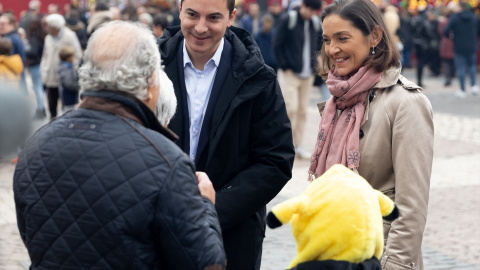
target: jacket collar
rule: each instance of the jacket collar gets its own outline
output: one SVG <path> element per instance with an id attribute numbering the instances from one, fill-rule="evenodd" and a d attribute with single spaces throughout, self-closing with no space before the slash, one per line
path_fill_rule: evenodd
<path id="1" fill-rule="evenodd" d="M 260 69 L 264 68 L 264 61 L 261 55 L 261 53 L 252 36 L 247 31 L 232 26 L 232 27 L 227 28 L 224 38 L 232 44 L 233 52 L 232 66 L 231 66 L 234 79 L 236 83 L 240 84 L 257 73 Z M 181 44 L 184 38 L 180 27 L 178 26 L 166 29 L 163 36 L 157 41 L 163 62 L 162 64 L 166 66 L 174 60 L 177 53 L 178 48 Z"/>
<path id="2" fill-rule="evenodd" d="M 383 72 L 381 76 L 380 81 L 375 84 L 372 88 L 377 89 L 390 88 L 388 87 L 394 86 L 398 82 L 401 75 L 400 73 L 401 71 L 401 67 L 392 67 Z"/>
<path id="3" fill-rule="evenodd" d="M 113 114 L 119 117 L 124 117 L 129 118 L 148 128 L 156 131 L 173 141 L 177 140 L 178 136 L 172 131 L 161 125 L 152 111 L 141 101 L 132 95 L 121 91 L 102 90 L 100 91 L 86 91 L 82 92 L 81 97 L 82 100 L 78 107 L 79 108 L 89 109 L 99 111 L 101 111 Z"/>

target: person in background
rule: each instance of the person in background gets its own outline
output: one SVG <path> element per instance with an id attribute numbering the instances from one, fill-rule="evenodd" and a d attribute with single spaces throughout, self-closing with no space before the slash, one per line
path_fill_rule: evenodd
<path id="1" fill-rule="evenodd" d="M 109 7 L 106 3 L 98 1 L 99 2 L 96 2 L 92 8 L 92 11 L 86 31 L 87 31 L 87 36 L 90 37 L 94 31 L 104 23 L 112 20 L 112 15 L 109 9 Z"/>
<path id="2" fill-rule="evenodd" d="M 26 56 L 25 51 L 24 44 L 17 30 L 17 26 L 15 16 L 11 13 L 5 13 L 0 16 L 0 33 L 2 37 L 11 40 L 12 44 L 12 54 L 18 54 L 21 58 L 23 67 L 27 66 L 26 65 Z M 22 92 L 26 95 L 28 95 L 28 91 L 26 83 L 25 73 L 23 69 L 21 74 L 20 81 L 20 88 Z"/>
<path id="3" fill-rule="evenodd" d="M 66 47 L 61 48 L 59 52 L 60 63 L 58 68 L 59 82 L 59 90 L 61 94 L 63 112 L 65 112 L 73 109 L 78 102 L 79 94 L 78 73 L 74 66 L 75 54 L 75 48 L 68 46 L 64 46 Z"/>
<path id="4" fill-rule="evenodd" d="M 432 168 L 434 132 L 432 107 L 427 97 L 421 92 L 421 88 L 402 76 L 398 50 L 383 21 L 381 13 L 371 0 L 338 0 L 323 10 L 321 17 L 323 24 L 323 46 L 321 50 L 322 60 L 319 73 L 324 78 L 332 96 L 325 102 L 318 104 L 321 116 L 317 139 L 309 170 L 310 180 L 316 179 L 335 164 L 343 164 L 366 179 L 374 189 L 379 190 L 395 202 L 400 212 L 400 217 L 392 222 L 384 221 L 384 230 L 385 248 L 381 260 L 382 269 L 388 270 L 405 269 L 424 270 L 421 245 L 427 216 L 430 180 Z"/>
<path id="5" fill-rule="evenodd" d="M 429 68 L 432 74 L 432 76 L 436 77 L 440 75 L 441 66 L 440 51 L 439 53 L 440 37 L 441 37 L 438 32 L 438 24 L 439 24 L 436 13 L 437 12 L 434 8 L 430 8 L 427 12 L 428 23 L 432 33 L 432 38 L 429 42 L 428 57 L 428 62 Z"/>
<path id="6" fill-rule="evenodd" d="M 304 159 L 308 159 L 311 154 L 302 147 L 307 110 L 310 99 L 310 92 L 314 82 L 315 77 L 314 72 L 317 65 L 316 57 L 321 45 L 321 35 L 322 31 L 321 23 L 315 14 L 321 10 L 321 0 L 304 0 L 299 9 L 295 9 L 283 15 L 274 36 L 273 47 L 274 54 L 278 65 L 278 79 L 286 104 L 288 115 L 292 124 L 293 136 L 293 140 L 297 157 Z"/>
<path id="7" fill-rule="evenodd" d="M 476 76 L 477 68 L 476 64 L 477 44 L 477 40 L 480 34 L 479 26 L 479 20 L 470 8 L 466 2 L 459 2 L 459 12 L 452 15 L 443 32 L 444 36 L 448 37 L 453 33 L 454 57 L 455 65 L 460 85 L 460 89 L 455 92 L 455 96 L 462 98 L 466 97 L 465 80 L 466 74 L 468 70 L 470 80 L 471 94 L 478 95 L 479 90 L 476 81 Z"/>
<path id="8" fill-rule="evenodd" d="M 112 17 L 112 20 L 122 20 L 122 11 L 119 7 L 113 6 L 112 5 L 109 9 L 110 13 Z"/>
<path id="9" fill-rule="evenodd" d="M 80 13 L 78 9 L 73 7 L 69 10 L 68 16 L 65 17 L 66 21 L 66 26 L 76 34 L 81 46 L 82 50 L 82 51 L 86 49 L 86 47 L 88 39 L 86 32 L 86 27 L 84 23 L 80 20 Z"/>
<path id="10" fill-rule="evenodd" d="M 444 86 L 450 86 L 453 79 L 455 75 L 454 54 L 453 45 L 453 36 L 452 32 L 448 37 L 443 35 L 443 31 L 447 24 L 452 13 L 455 3 L 451 2 L 453 5 L 449 4 L 443 11 L 443 16 L 440 17 L 438 26 L 437 31 L 441 38 L 439 47 L 439 51 L 443 66 L 442 67 L 443 72 L 445 79 Z"/>
<path id="11" fill-rule="evenodd" d="M 400 28 L 397 34 L 400 39 L 403 45 L 403 49 L 401 53 L 401 59 L 402 69 L 411 68 L 411 64 L 410 63 L 412 47 L 413 47 L 412 40 L 412 36 L 411 19 L 411 15 L 408 9 L 408 4 L 405 2 L 401 2 L 400 7 L 401 11 L 399 15 L 400 21 Z"/>
<path id="12" fill-rule="evenodd" d="M 36 100 L 36 110 L 33 118 L 42 119 L 46 117 L 45 104 L 45 96 L 43 84 L 41 75 L 40 70 L 40 65 L 44 48 L 44 44 L 45 38 L 47 34 L 43 27 L 43 23 L 44 15 L 38 15 L 32 22 L 30 28 L 30 32 L 29 47 L 27 51 L 26 50 L 27 66 L 32 82 L 32 87 L 35 94 Z"/>
<path id="13" fill-rule="evenodd" d="M 424 68 L 428 63 L 428 56 L 430 45 L 430 41 L 435 39 L 435 33 L 433 33 L 437 30 L 432 28 L 428 20 L 427 12 L 427 8 L 423 6 L 419 7 L 418 13 L 411 21 L 413 33 L 412 34 L 412 41 L 414 45 L 415 53 L 417 57 L 417 69 L 416 71 L 417 85 L 424 88 L 426 87 L 423 83 L 423 72 Z"/>
<path id="14" fill-rule="evenodd" d="M 21 18 L 19 22 L 19 26 L 25 30 L 27 40 L 30 40 L 30 31 L 31 23 L 36 19 L 39 14 L 41 5 L 41 2 L 38 0 L 31 0 L 29 3 L 27 13 Z"/>
<path id="15" fill-rule="evenodd" d="M 278 0 L 274 0 L 271 5 L 270 7 L 269 5 L 268 12 L 273 16 L 274 22 L 274 28 L 277 28 L 280 21 L 280 18 L 283 13 L 283 9 L 280 1 Z"/>
<path id="16" fill-rule="evenodd" d="M 148 13 L 147 14 L 146 12 L 139 15 L 139 21 L 149 28 L 150 29 L 152 29 L 153 20 L 152 16 Z"/>
<path id="17" fill-rule="evenodd" d="M 254 35 L 259 32 L 262 28 L 262 21 L 260 13 L 260 9 L 258 3 L 254 2 L 248 4 L 248 9 L 246 15 L 245 13 L 243 17 L 241 20 L 241 27 L 253 35 Z"/>
<path id="18" fill-rule="evenodd" d="M 380 8 L 383 13 L 383 18 L 388 31 L 393 40 L 393 41 L 400 53 L 402 53 L 404 45 L 400 38 L 397 34 L 399 32 L 401 25 L 400 17 L 397 6 L 390 4 L 388 0 L 381 0 L 380 4 Z"/>
<path id="19" fill-rule="evenodd" d="M 277 65 L 274 54 L 272 50 L 273 44 L 273 37 L 275 31 L 273 27 L 274 25 L 274 21 L 273 16 L 268 13 L 262 17 L 262 29 L 258 33 L 253 36 L 258 45 L 262 54 L 262 56 L 266 64 L 273 68 L 276 72 L 277 68 Z"/>
<path id="20" fill-rule="evenodd" d="M 0 39 L 0 80 L 2 83 L 2 85 L 8 84 L 12 84 L 14 89 L 19 87 L 20 77 L 24 67 L 23 66 L 22 60 L 18 54 L 11 55 L 12 49 L 12 44 L 11 40 L 4 38 Z"/>
<path id="21" fill-rule="evenodd" d="M 156 38 L 160 38 L 163 34 L 164 30 L 168 27 L 168 16 L 162 13 L 160 14 L 156 14 L 153 18 L 153 23 L 152 31 Z"/>
<path id="22" fill-rule="evenodd" d="M 95 31 L 88 43 L 83 64 L 79 71 L 82 100 L 78 108 L 62 115 L 41 128 L 28 141 L 15 169 L 13 185 L 18 228 L 29 254 L 32 269 L 70 269 L 74 268 L 118 270 L 127 269 L 214 269 L 223 270 L 226 266 L 220 226 L 214 206 L 216 200 L 213 185 L 205 173 L 195 173 L 193 163 L 172 141 L 177 137 L 156 118 L 171 119 L 175 110 L 169 109 L 158 110 L 162 115 L 155 115 L 156 108 L 174 108 L 172 88 L 160 88 L 160 79 L 168 79 L 162 73 L 160 56 L 152 33 L 138 24 L 114 20 Z"/>
<path id="23" fill-rule="evenodd" d="M 211 180 L 216 190 L 216 207 L 220 221 L 229 270 L 260 269 L 263 240 L 265 235 L 266 204 L 277 195 L 290 178 L 294 157 L 291 128 L 281 91 L 273 69 L 267 66 L 264 62 L 259 49 L 252 36 L 247 31 L 231 26 L 236 14 L 234 0 L 181 0 L 180 7 L 181 27 L 167 28 L 158 43 L 166 73 L 173 82 L 178 103 L 177 113 L 168 126 L 179 136 L 177 143 L 191 159 L 194 163 L 197 171 L 205 172 Z"/>
<path id="24" fill-rule="evenodd" d="M 48 30 L 48 34 L 45 39 L 43 52 L 40 65 L 40 71 L 43 82 L 46 88 L 49 108 L 51 118 L 57 117 L 57 108 L 59 96 L 59 84 L 60 84 L 57 70 L 60 62 L 59 53 L 60 49 L 66 46 L 72 46 L 75 50 L 75 55 L 74 66 L 77 67 L 81 57 L 82 57 L 82 52 L 80 43 L 75 33 L 65 26 L 65 20 L 63 16 L 59 14 L 51 14 L 46 17 L 46 22 Z"/>
<path id="25" fill-rule="evenodd" d="M 48 5 L 47 10 L 48 14 L 60 14 L 60 6 L 58 4 L 52 3 Z"/>

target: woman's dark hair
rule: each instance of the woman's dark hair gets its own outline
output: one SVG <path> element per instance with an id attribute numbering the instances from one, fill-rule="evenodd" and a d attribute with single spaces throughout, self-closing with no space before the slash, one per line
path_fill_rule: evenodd
<path id="1" fill-rule="evenodd" d="M 337 0 L 325 8 L 321 15 L 321 21 L 323 22 L 326 17 L 336 14 L 343 19 L 351 22 L 353 26 L 359 29 L 364 36 L 368 36 L 375 27 L 380 27 L 383 31 L 381 40 L 375 48 L 375 54 L 370 54 L 365 61 L 364 65 L 368 67 L 375 68 L 377 72 L 382 72 L 391 67 L 400 67 L 400 56 L 397 48 L 389 34 L 382 17 L 380 11 L 371 0 Z M 330 69 L 335 65 L 326 54 L 325 51 L 325 45 L 322 45 L 321 52 L 320 51 L 322 63 L 319 66 L 319 75 L 326 78 Z"/>
<path id="2" fill-rule="evenodd" d="M 30 28 L 30 37 L 35 37 L 42 42 L 43 42 L 47 34 L 48 33 L 44 30 L 43 23 L 42 18 L 43 20 L 43 15 L 38 15 L 32 22 Z"/>

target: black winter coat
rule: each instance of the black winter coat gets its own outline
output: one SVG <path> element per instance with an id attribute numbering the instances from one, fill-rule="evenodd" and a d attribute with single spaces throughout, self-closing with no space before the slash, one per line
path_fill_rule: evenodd
<path id="1" fill-rule="evenodd" d="M 31 36 L 28 50 L 26 52 L 26 57 L 28 66 L 35 66 L 40 65 L 44 47 L 44 40 L 41 40 L 39 37 L 35 36 Z"/>
<path id="2" fill-rule="evenodd" d="M 305 38 L 304 29 L 305 21 L 297 10 L 297 22 L 292 30 L 288 28 L 289 21 L 289 13 L 285 13 L 280 17 L 280 21 L 275 31 L 275 35 L 273 39 L 273 49 L 278 68 L 285 70 L 290 69 L 295 73 L 299 73 L 302 71 L 303 63 L 303 47 Z M 310 21 L 309 29 L 310 33 L 310 53 L 312 70 L 314 71 L 317 65 L 317 58 L 318 52 L 321 48 L 322 44 L 322 36 L 323 32 L 320 30 L 316 32 L 312 21 Z"/>
<path id="3" fill-rule="evenodd" d="M 280 88 L 273 70 L 264 63 L 259 49 L 251 35 L 243 29 L 232 27 L 226 30 L 225 39 L 231 43 L 233 50 L 232 62 L 215 106 L 210 126 L 208 145 L 202 156 L 196 160 L 197 169 L 208 174 L 216 190 L 216 207 L 223 232 L 227 255 L 227 259 L 233 256 L 241 257 L 243 253 L 254 248 L 245 243 L 236 254 L 230 254 L 227 246 L 233 242 L 226 235 L 229 231 L 241 240 L 262 243 L 265 227 L 265 206 L 283 187 L 290 178 L 295 154 L 293 144 L 291 127 Z M 169 126 L 181 138 L 176 142 L 182 149 L 185 121 L 189 121 L 188 115 L 184 116 L 181 100 L 182 96 L 176 55 L 183 38 L 180 27 L 167 29 L 158 42 L 166 73 L 173 82 L 178 102 L 177 112 Z M 248 221 L 261 231 L 259 237 L 248 234 L 249 229 L 242 230 L 240 227 Z"/>
<path id="4" fill-rule="evenodd" d="M 88 91 L 83 93 L 83 100 L 79 108 L 57 118 L 42 128 L 29 140 L 20 156 L 14 175 L 14 193 L 20 234 L 26 245 L 32 262 L 31 269 L 202 269 L 208 265 L 224 265 L 225 259 L 220 228 L 213 205 L 208 199 L 202 198 L 198 189 L 193 166 L 189 159 L 171 140 L 175 135 L 160 125 L 149 108 L 140 101 L 131 96 L 110 91 Z"/>

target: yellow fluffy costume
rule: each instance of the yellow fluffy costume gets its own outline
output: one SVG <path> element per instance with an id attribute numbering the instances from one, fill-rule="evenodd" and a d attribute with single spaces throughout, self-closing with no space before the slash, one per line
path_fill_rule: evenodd
<path id="1" fill-rule="evenodd" d="M 373 189 L 365 179 L 342 165 L 334 165 L 324 174 L 312 182 L 302 194 L 277 205 L 272 210 L 267 217 L 267 224 L 272 228 L 291 222 L 292 231 L 297 243 L 297 254 L 286 269 L 290 269 L 303 262 L 332 260 L 337 261 L 345 261 L 356 264 L 363 262 L 374 257 L 378 259 L 382 256 L 384 241 L 382 215 L 385 219 L 392 220 L 397 218 L 399 213 L 393 201 L 378 191 Z"/>

